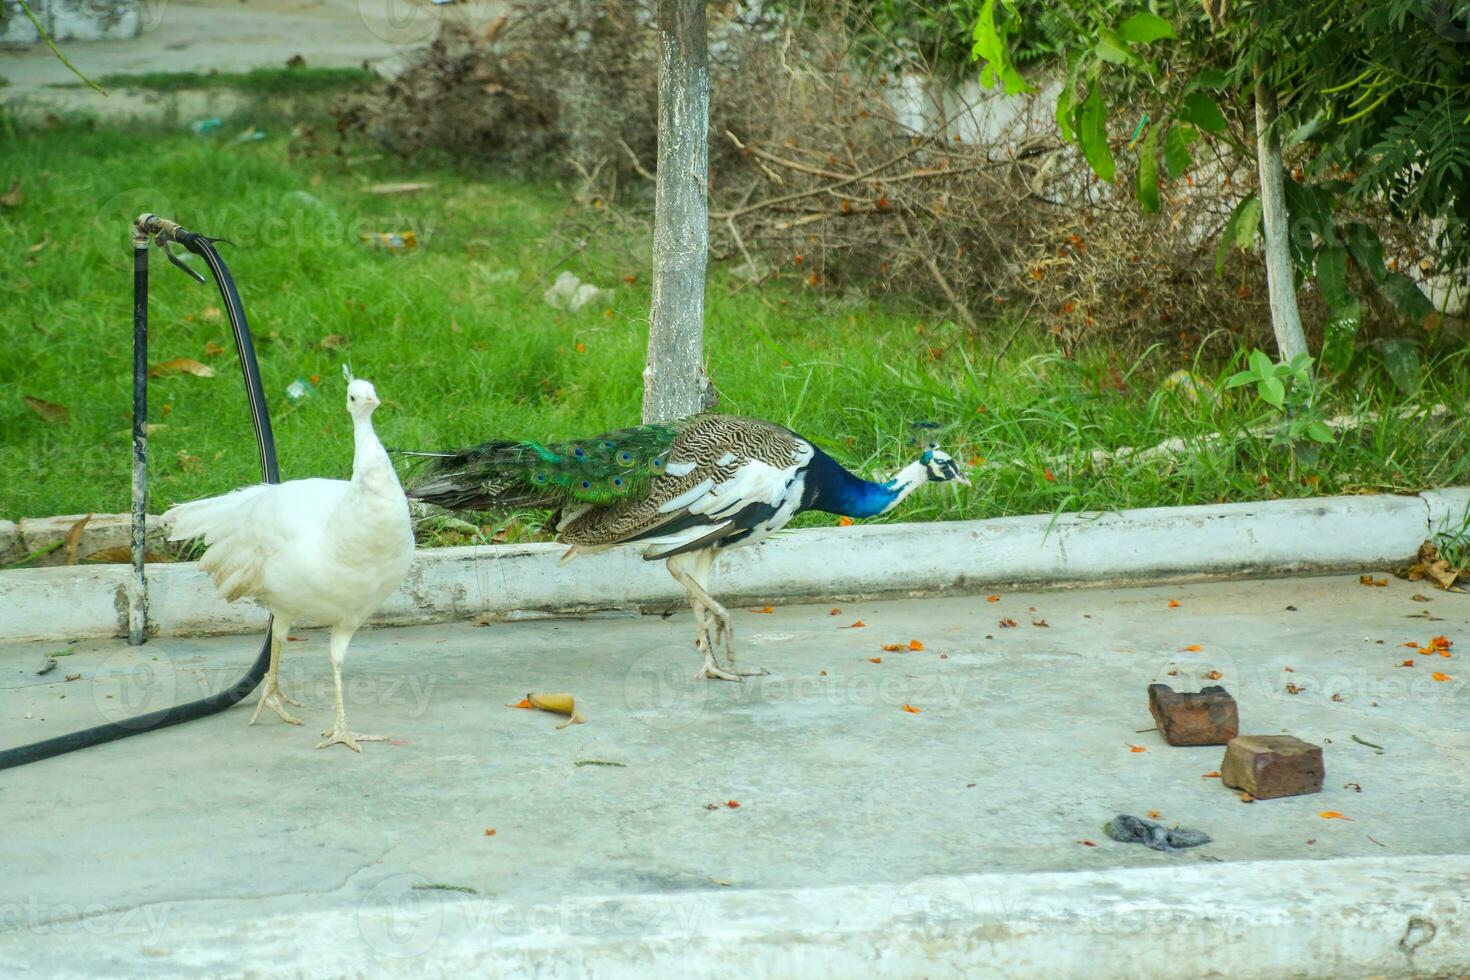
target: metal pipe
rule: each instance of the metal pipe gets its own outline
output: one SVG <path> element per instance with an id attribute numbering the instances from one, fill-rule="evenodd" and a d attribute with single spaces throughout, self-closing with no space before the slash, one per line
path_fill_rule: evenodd
<path id="1" fill-rule="evenodd" d="M 239 354 L 261 464 L 263 483 L 280 482 L 271 426 L 251 336 L 240 297 L 228 270 L 209 237 L 186 231 L 175 222 L 145 213 L 134 222 L 134 397 L 134 502 L 133 552 L 135 587 L 141 592 L 145 538 L 144 513 L 138 509 L 146 504 L 147 254 L 150 240 L 162 247 L 170 261 L 203 283 L 205 279 L 167 250 L 170 243 L 176 243 L 203 258 L 218 286 Z M 265 640 L 252 666 L 230 687 L 202 699 L 0 752 L 1 770 L 214 714 L 235 705 L 251 693 L 266 673 L 270 659 L 272 621 L 268 621 Z M 130 594 L 129 641 L 133 643 L 134 605 Z M 142 619 L 140 625 L 146 624 L 146 597 L 140 594 Z"/>
<path id="2" fill-rule="evenodd" d="M 146 543 L 147 465 L 148 275 L 149 236 L 135 226 L 133 239 L 134 294 L 133 307 L 133 393 L 131 547 L 133 575 L 128 594 L 128 641 L 133 647 L 145 643 L 147 636 Z"/>

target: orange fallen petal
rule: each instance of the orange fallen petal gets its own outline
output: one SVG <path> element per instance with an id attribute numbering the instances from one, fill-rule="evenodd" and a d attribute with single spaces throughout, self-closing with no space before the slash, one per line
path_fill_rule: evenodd
<path id="1" fill-rule="evenodd" d="M 842 609 L 835 607 L 830 610 L 829 615 L 835 616 L 841 614 L 841 610 Z"/>
<path id="2" fill-rule="evenodd" d="M 1348 817 L 1341 813 L 1336 811 L 1323 811 L 1318 813 L 1318 816 L 1323 819 L 1338 819 L 1352 821 L 1353 818 Z"/>
<path id="3" fill-rule="evenodd" d="M 1084 846 L 1091 847 L 1096 847 L 1095 842 L 1087 839 L 1082 839 L 1077 842 Z"/>
<path id="4" fill-rule="evenodd" d="M 871 663 L 878 664 L 882 663 L 882 657 L 872 657 L 867 659 Z"/>
<path id="5" fill-rule="evenodd" d="M 1452 641 L 1446 636 L 1437 636 L 1431 639 L 1431 646 L 1442 649 L 1447 649 L 1453 645 Z"/>
<path id="6" fill-rule="evenodd" d="M 1416 662 L 1412 659 L 1407 659 L 1402 661 L 1400 665 L 1402 667 L 1414 667 Z"/>
<path id="7" fill-rule="evenodd" d="M 921 713 L 921 709 L 910 704 L 905 703 L 902 707 L 902 711 L 916 714 Z"/>
<path id="8" fill-rule="evenodd" d="M 1168 608 L 1176 608 L 1181 606 L 1181 603 L 1177 600 L 1171 599 L 1168 603 Z"/>
<path id="9" fill-rule="evenodd" d="M 859 619 L 845 627 L 838 627 L 841 628 L 864 628 L 866 624 L 863 620 Z"/>
<path id="10" fill-rule="evenodd" d="M 1178 652 L 1200 652 L 1203 647 L 1199 644 L 1191 644 L 1184 647 L 1180 648 Z"/>
<path id="11" fill-rule="evenodd" d="M 522 698 L 522 700 L 514 704 L 507 705 L 507 707 L 527 709 L 535 709 L 529 699 Z"/>
<path id="12" fill-rule="evenodd" d="M 1401 645 L 1404 647 L 1414 649 L 1419 649 L 1419 645 L 1411 640 Z"/>
<path id="13" fill-rule="evenodd" d="M 1130 752 L 1135 753 L 1142 753 L 1148 751 L 1145 747 L 1138 745 L 1134 745 L 1130 743 L 1126 743 L 1129 744 Z"/>
<path id="14" fill-rule="evenodd" d="M 1211 771 L 1203 774 L 1201 778 L 1220 778 L 1221 776 L 1220 771 Z"/>
<path id="15" fill-rule="evenodd" d="M 756 609 L 751 609 L 749 612 L 761 614 L 770 614 L 774 613 L 774 609 L 771 605 Z"/>
<path id="16" fill-rule="evenodd" d="M 854 522 L 852 518 L 845 516 L 841 516 L 839 520 L 839 526 L 844 527 L 852 526 Z"/>
<path id="17" fill-rule="evenodd" d="M 738 801 L 734 800 L 730 800 L 726 802 L 727 808 L 734 809 L 738 809 L 741 805 Z"/>
<path id="18" fill-rule="evenodd" d="M 1453 679 L 1451 675 L 1436 671 L 1431 674 L 1433 681 L 1442 682 L 1449 681 Z"/>
<path id="19" fill-rule="evenodd" d="M 497 833 L 496 829 L 492 828 L 485 828 L 484 832 L 484 836 L 490 837 L 491 836 L 495 836 Z"/>
<path id="20" fill-rule="evenodd" d="M 898 644 L 885 644 L 880 648 L 886 652 L 898 652 L 903 648 Z"/>
<path id="21" fill-rule="evenodd" d="M 908 650 L 917 652 L 924 650 L 924 644 L 920 641 L 916 639 L 911 639 L 908 644 Z"/>
<path id="22" fill-rule="evenodd" d="M 1161 816 L 1161 812 L 1158 810 L 1149 810 L 1146 814 L 1148 818 L 1155 819 L 1159 818 Z"/>
<path id="23" fill-rule="evenodd" d="M 999 602 L 1001 597 L 998 595 L 990 595 L 986 597 L 988 602 Z"/>
<path id="24" fill-rule="evenodd" d="M 1203 676 L 1211 680 L 1220 680 L 1223 676 L 1221 672 L 1217 670 L 1212 670 Z"/>

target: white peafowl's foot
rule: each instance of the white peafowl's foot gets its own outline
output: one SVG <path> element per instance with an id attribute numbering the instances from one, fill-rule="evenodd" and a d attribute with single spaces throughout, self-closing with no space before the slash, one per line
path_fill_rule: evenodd
<path id="1" fill-rule="evenodd" d="M 333 744 L 342 744 L 356 752 L 361 753 L 362 749 L 358 743 L 364 741 L 387 741 L 387 736 L 365 735 L 352 732 L 346 727 L 345 720 L 332 729 L 323 732 L 324 740 L 318 744 L 317 748 L 321 749 Z"/>
<path id="2" fill-rule="evenodd" d="M 293 725 L 302 725 L 301 720 L 290 714 L 285 707 L 286 703 L 299 707 L 303 706 L 300 702 L 284 694 L 273 675 L 266 678 L 265 687 L 249 724 L 254 726 L 265 706 L 269 705 L 283 721 Z"/>

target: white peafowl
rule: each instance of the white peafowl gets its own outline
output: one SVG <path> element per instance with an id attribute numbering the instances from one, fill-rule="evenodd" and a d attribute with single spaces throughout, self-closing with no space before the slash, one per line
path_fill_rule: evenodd
<path id="1" fill-rule="evenodd" d="M 203 537 L 208 548 L 199 562 L 227 601 L 252 596 L 273 614 L 270 665 L 251 725 L 267 704 L 289 724 L 302 724 L 285 709 L 285 703 L 301 705 L 281 691 L 278 679 L 280 652 L 293 624 L 310 621 L 331 627 L 329 649 L 336 695 L 335 723 L 317 748 L 339 743 L 361 753 L 359 742 L 385 738 L 353 733 L 347 726 L 342 689 L 342 666 L 352 635 L 403 579 L 413 559 L 414 538 L 406 499 L 394 469 L 370 422 L 379 400 L 372 384 L 348 375 L 347 408 L 353 420 L 355 448 L 351 480 L 307 479 L 247 487 L 222 496 L 176 505 L 163 518 L 173 522 L 170 541 Z"/>
<path id="2" fill-rule="evenodd" d="M 449 508 L 480 511 L 521 507 L 559 508 L 558 540 L 571 546 L 562 561 L 627 542 L 650 541 L 645 560 L 667 559 L 668 570 L 687 592 L 696 624 L 696 645 L 704 660 L 697 677 L 734 681 L 763 671 L 735 671 L 730 613 L 708 592 L 708 579 L 719 550 L 758 541 L 783 527 L 797 514 L 810 509 L 857 518 L 885 514 L 925 482 L 968 482 L 952 458 L 932 445 L 889 480 L 879 483 L 857 477 L 801 436 L 776 424 L 753 418 L 708 414 L 657 425 L 644 425 L 570 443 L 492 442 L 454 453 L 409 453 L 433 458 L 422 477 L 409 488 L 410 497 Z M 730 667 L 719 665 L 714 649 L 723 644 Z"/>

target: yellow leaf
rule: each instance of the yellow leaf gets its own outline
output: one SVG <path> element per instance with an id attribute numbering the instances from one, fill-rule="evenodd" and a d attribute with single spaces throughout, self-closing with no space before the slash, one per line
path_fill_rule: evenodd
<path id="1" fill-rule="evenodd" d="M 906 703 L 901 707 L 904 712 L 917 714 L 921 712 L 922 709 Z"/>
<path id="2" fill-rule="evenodd" d="M 159 378 L 185 373 L 202 378 L 215 378 L 215 371 L 211 367 L 191 358 L 180 357 L 154 366 L 148 370 L 148 377 Z"/>
<path id="3" fill-rule="evenodd" d="M 580 711 L 576 710 L 574 696 L 569 693 L 527 693 L 526 698 L 534 708 L 550 712 L 569 716 L 567 721 L 557 726 L 558 730 L 572 724 L 582 724 L 586 722 L 586 718 Z"/>

